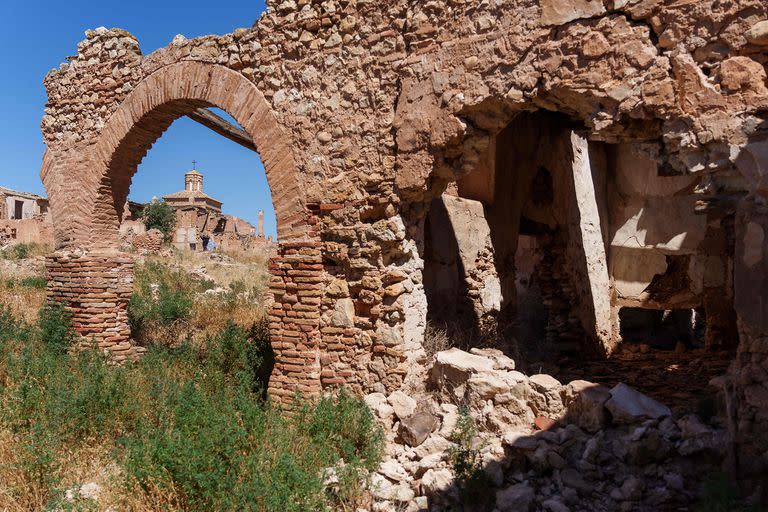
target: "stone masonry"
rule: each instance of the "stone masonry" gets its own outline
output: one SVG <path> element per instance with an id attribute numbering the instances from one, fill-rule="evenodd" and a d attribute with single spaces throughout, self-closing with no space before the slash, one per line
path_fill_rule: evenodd
<path id="1" fill-rule="evenodd" d="M 733 434 L 744 443 L 743 466 L 760 472 L 768 462 L 766 439 L 748 435 L 766 424 L 768 311 L 763 280 L 744 277 L 765 268 L 764 208 L 768 197 L 768 86 L 768 5 L 762 0 L 675 2 L 663 0 L 267 0 L 268 9 L 253 26 L 223 36 L 177 37 L 166 47 L 144 56 L 135 37 L 122 29 L 90 29 L 73 57 L 45 77 L 48 102 L 41 127 L 47 148 L 40 171 L 51 201 L 57 252 L 49 261 L 49 298 L 68 303 L 83 339 L 127 358 L 132 350 L 125 311 L 130 291 L 131 258 L 118 252 L 120 220 L 132 177 L 145 154 L 174 120 L 200 107 L 219 107 L 233 116 L 254 141 L 265 168 L 278 221 L 279 254 L 270 265 L 275 303 L 269 314 L 277 361 L 270 387 L 274 399 L 344 385 L 361 392 L 389 392 L 415 378 L 429 308 L 424 280 L 425 220 L 433 200 L 446 192 L 482 202 L 487 214 L 497 282 L 488 273 L 481 282 L 501 291 L 487 302 L 514 312 L 518 236 L 564 237 L 566 285 L 579 300 L 560 317 L 577 318 L 591 347 L 608 354 L 617 344 L 616 309 L 628 305 L 660 309 L 709 307 L 719 333 L 736 329 L 728 314 L 738 317 L 739 352 L 727 386 L 735 400 Z M 641 170 L 625 155 L 642 155 L 654 188 L 637 188 L 630 178 Z M 633 263 L 642 259 L 658 270 L 646 276 Z"/>

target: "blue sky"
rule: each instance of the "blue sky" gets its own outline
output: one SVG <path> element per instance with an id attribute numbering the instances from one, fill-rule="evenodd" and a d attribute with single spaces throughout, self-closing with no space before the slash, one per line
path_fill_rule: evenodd
<path id="1" fill-rule="evenodd" d="M 224 3 L 196 0 L 70 1 L 0 0 L 0 60 L 4 70 L 0 90 L 4 112 L 0 124 L 0 185 L 41 194 L 45 193 L 39 174 L 44 147 L 40 127 L 46 96 L 42 81 L 47 72 L 75 53 L 77 43 L 83 39 L 85 30 L 101 26 L 125 28 L 138 38 L 143 53 L 147 54 L 170 43 L 176 34 L 193 37 L 209 34 L 225 34 L 239 27 L 250 27 L 265 8 L 263 0 L 231 0 Z M 198 169 L 205 174 L 204 191 L 224 202 L 224 212 L 256 222 L 258 209 L 265 210 L 265 232 L 275 235 L 275 219 L 264 171 L 257 155 L 183 117 L 174 123 L 151 149 L 134 178 L 130 196 L 133 200 L 144 201 L 183 189 L 183 175 L 196 159 Z"/>

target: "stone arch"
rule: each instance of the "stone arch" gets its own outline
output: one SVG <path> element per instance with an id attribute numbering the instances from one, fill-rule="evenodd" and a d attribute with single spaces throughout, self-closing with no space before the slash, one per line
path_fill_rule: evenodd
<path id="1" fill-rule="evenodd" d="M 189 61 L 169 65 L 154 72 L 139 83 L 108 120 L 98 139 L 94 153 L 95 167 L 99 169 L 91 219 L 96 219 L 89 234 L 89 248 L 106 249 L 116 246 L 116 236 L 123 205 L 127 197 L 131 179 L 141 161 L 154 143 L 175 120 L 200 107 L 217 107 L 229 113 L 253 139 L 263 163 L 272 194 L 272 199 L 277 219 L 279 240 L 290 241 L 306 239 L 309 231 L 304 200 L 294 161 L 292 149 L 269 104 L 253 83 L 238 73 L 220 65 Z"/>
<path id="2" fill-rule="evenodd" d="M 47 151 L 41 174 L 54 206 L 54 228 L 57 233 L 57 253 L 47 259 L 48 299 L 66 303 L 73 319 L 73 327 L 81 337 L 81 344 L 108 350 L 116 361 L 135 358 L 140 349 L 132 343 L 126 308 L 132 292 L 133 257 L 119 252 L 119 225 L 132 178 L 139 164 L 154 143 L 175 120 L 200 107 L 218 107 L 229 113 L 253 139 L 265 169 L 276 214 L 279 244 L 278 255 L 270 260 L 270 288 L 275 300 L 269 312 L 269 326 L 276 358 L 269 388 L 273 399 L 289 401 L 297 389 L 309 395 L 320 391 L 318 344 L 320 324 L 319 303 L 324 278 L 317 221 L 305 199 L 289 137 L 284 131 L 267 101 L 255 85 L 239 73 L 223 66 L 193 61 L 185 61 L 162 67 L 140 81 L 112 114 L 93 141 L 77 144 L 71 142 Z"/>

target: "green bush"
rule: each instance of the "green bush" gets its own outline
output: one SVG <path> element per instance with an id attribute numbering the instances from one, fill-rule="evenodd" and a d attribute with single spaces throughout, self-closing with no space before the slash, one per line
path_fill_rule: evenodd
<path id="1" fill-rule="evenodd" d="M 54 351 L 60 353 L 65 352 L 74 341 L 75 337 L 71 330 L 71 319 L 64 306 L 59 303 L 49 303 L 41 309 L 39 314 L 38 325 L 41 341 L 48 347 Z"/>
<path id="2" fill-rule="evenodd" d="M 47 285 L 47 279 L 42 276 L 28 276 L 30 277 L 25 277 L 20 280 L 19 283 L 22 287 L 40 289 L 45 289 Z"/>
<path id="3" fill-rule="evenodd" d="M 460 493 L 463 502 L 472 504 L 480 509 L 489 508 L 494 495 L 491 491 L 493 487 L 489 477 L 483 468 L 480 448 L 476 444 L 476 439 L 478 432 L 476 425 L 466 406 L 462 406 L 459 411 L 459 417 L 450 439 L 456 444 L 449 449 L 449 455 Z"/>
<path id="4" fill-rule="evenodd" d="M 42 310 L 37 325 L 26 325 L 14 318 L 7 309 L 0 308 L 0 427 L 12 430 L 17 456 L 15 463 L 55 506 L 59 506 L 62 478 L 71 456 L 80 444 L 112 443 L 114 461 L 122 467 L 119 474 L 127 488 L 141 486 L 175 490 L 185 510 L 319 511 L 353 508 L 365 476 L 380 464 L 384 434 L 363 401 L 343 393 L 306 404 L 297 397 L 293 415 L 285 416 L 261 398 L 271 362 L 266 324 L 258 324 L 248 331 L 231 324 L 209 340 L 205 350 L 186 344 L 173 348 L 152 346 L 141 360 L 133 365 L 113 366 L 98 351 L 63 351 L 70 339 L 67 315 L 61 306 L 51 305 Z M 336 467 L 340 482 L 329 489 L 322 484 L 325 468 Z"/>
<path id="5" fill-rule="evenodd" d="M 175 270 L 158 262 L 149 262 L 136 268 L 135 276 L 134 293 L 131 297 L 128 306 L 129 323 L 135 338 L 142 341 L 149 341 L 164 344 L 172 344 L 178 340 L 170 339 L 160 339 L 146 340 L 147 334 L 159 325 L 166 326 L 189 319 L 192 312 L 194 294 L 196 285 L 187 274 L 180 270 Z"/>
<path id="6" fill-rule="evenodd" d="M 41 289 L 44 289 L 47 285 L 47 281 L 44 277 L 40 276 L 29 276 L 20 279 L 12 278 L 7 278 L 4 283 L 7 289 L 12 289 L 18 287 Z"/>
<path id="7" fill-rule="evenodd" d="M 170 238 L 176 224 L 176 216 L 175 211 L 167 202 L 161 201 L 150 203 L 144 206 L 140 216 L 144 224 L 147 229 L 157 229 L 162 232 L 166 239 Z"/>

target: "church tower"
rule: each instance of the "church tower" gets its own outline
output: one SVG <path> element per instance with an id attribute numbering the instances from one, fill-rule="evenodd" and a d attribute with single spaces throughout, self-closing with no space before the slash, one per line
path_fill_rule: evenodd
<path id="1" fill-rule="evenodd" d="M 185 190 L 189 192 L 202 192 L 203 188 L 203 175 L 194 169 L 185 174 Z"/>

